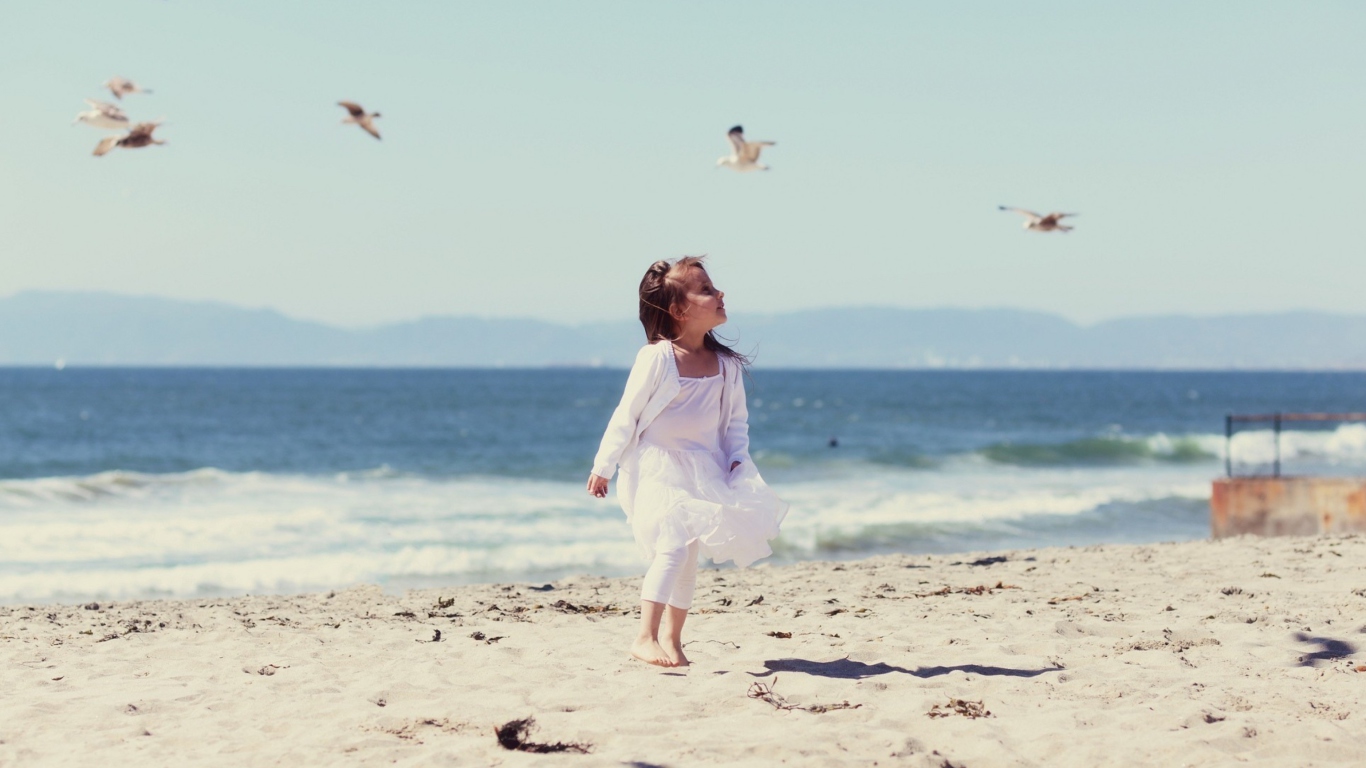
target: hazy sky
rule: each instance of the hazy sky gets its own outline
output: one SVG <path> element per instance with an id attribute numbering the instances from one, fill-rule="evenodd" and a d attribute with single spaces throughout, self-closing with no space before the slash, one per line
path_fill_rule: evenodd
<path id="1" fill-rule="evenodd" d="M 274 307 L 295 316 L 356 325 L 434 314 L 518 315 L 570 321 L 632 318 L 637 280 L 652 259 L 706 252 L 732 311 L 763 312 L 832 305 L 1001 306 L 1049 310 L 1083 321 L 1130 314 L 1247 312 L 1295 308 L 1366 311 L 1366 191 L 1366 4 L 1356 2 L 706 3 L 206 2 L 137 0 L 59 3 L 11 0 L 0 5 L 0 87 L 5 103 L 0 159 L 0 296 L 27 289 L 103 290 Z M 164 146 L 90 157 L 103 132 L 70 122 L 116 73 L 157 91 L 122 102 L 134 120 L 165 117 Z M 754 139 L 774 139 L 769 172 L 743 175 L 714 167 L 736 122 Z M 1001 204 L 1081 212 L 1070 235 L 1027 234 Z M 339 98 L 381 111 L 382 143 L 340 123 Z"/>

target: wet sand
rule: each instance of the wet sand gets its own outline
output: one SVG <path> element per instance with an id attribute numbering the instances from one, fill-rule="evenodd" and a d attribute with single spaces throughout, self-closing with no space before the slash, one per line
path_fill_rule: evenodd
<path id="1" fill-rule="evenodd" d="M 804 765 L 1345 765 L 1366 763 L 1366 643 L 1366 537 L 1320 537 L 1056 549 L 948 556 L 889 556 L 860 561 L 703 572 L 685 637 L 692 667 L 669 670 L 645 666 L 626 655 L 637 621 L 638 579 L 572 578 L 550 585 L 484 585 L 386 595 L 374 586 L 313 595 L 0 608 L 0 765 L 172 764 L 221 765 Z M 505 740 L 571 748 L 551 754 L 506 749 L 494 730 L 529 716 L 530 729 L 504 729 Z"/>

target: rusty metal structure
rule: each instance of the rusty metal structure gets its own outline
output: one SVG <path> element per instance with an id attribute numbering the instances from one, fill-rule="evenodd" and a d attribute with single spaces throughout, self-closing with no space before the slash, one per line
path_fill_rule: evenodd
<path id="1" fill-rule="evenodd" d="M 1284 424 L 1366 422 L 1366 413 L 1305 413 L 1229 414 L 1226 418 L 1225 478 L 1214 480 L 1211 498 L 1211 531 L 1215 538 L 1243 534 L 1268 535 L 1311 535 L 1329 533 L 1366 532 L 1366 478 L 1282 476 L 1280 435 Z M 1271 475 L 1234 476 L 1232 439 L 1238 424 L 1270 424 L 1273 432 L 1274 456 Z"/>
<path id="2" fill-rule="evenodd" d="M 1230 414 L 1226 416 L 1226 427 L 1225 468 L 1227 477 L 1233 477 L 1232 438 L 1235 432 L 1235 424 L 1257 423 L 1263 424 L 1272 423 L 1274 446 L 1273 477 L 1281 477 L 1281 443 L 1280 438 L 1283 424 L 1298 422 L 1339 423 L 1356 422 L 1366 422 L 1366 412 L 1328 413 L 1285 413 L 1277 412 L 1270 414 Z"/>

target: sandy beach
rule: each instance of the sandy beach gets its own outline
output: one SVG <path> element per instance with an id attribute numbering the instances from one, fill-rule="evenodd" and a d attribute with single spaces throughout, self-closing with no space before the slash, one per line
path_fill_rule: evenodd
<path id="1" fill-rule="evenodd" d="M 885 556 L 862 561 L 703 572 L 687 634 L 691 668 L 667 671 L 631 661 L 625 652 L 636 626 L 637 579 L 572 578 L 550 585 L 482 585 L 389 595 L 371 586 L 318 595 L 0 607 L 0 765 L 172 764 L 221 765 L 897 765 L 1358 765 L 1365 761 L 1366 621 L 1366 537 L 1325 538 L 1243 539 L 1143 546 L 1104 546 L 948 556 Z M 530 716 L 529 742 L 583 746 L 587 753 L 538 754 L 501 747 L 495 728 Z"/>

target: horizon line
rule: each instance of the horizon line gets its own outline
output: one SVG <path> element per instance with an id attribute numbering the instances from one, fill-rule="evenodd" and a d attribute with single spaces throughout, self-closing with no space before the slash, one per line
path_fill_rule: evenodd
<path id="1" fill-rule="evenodd" d="M 295 364 L 239 363 L 234 364 L 196 363 L 85 363 L 59 359 L 51 363 L 0 363 L 0 371 L 25 370 L 64 372 L 74 370 L 175 371 L 316 371 L 436 372 L 629 371 L 629 364 L 551 363 L 540 365 L 475 366 L 455 365 L 375 365 L 355 363 L 341 364 L 299 363 Z M 1352 366 L 1322 367 L 1253 367 L 1125 366 L 1096 367 L 1084 366 L 918 366 L 756 366 L 766 371 L 801 373 L 1111 373 L 1216 374 L 1240 373 L 1255 374 L 1357 374 L 1366 373 L 1366 364 Z"/>

